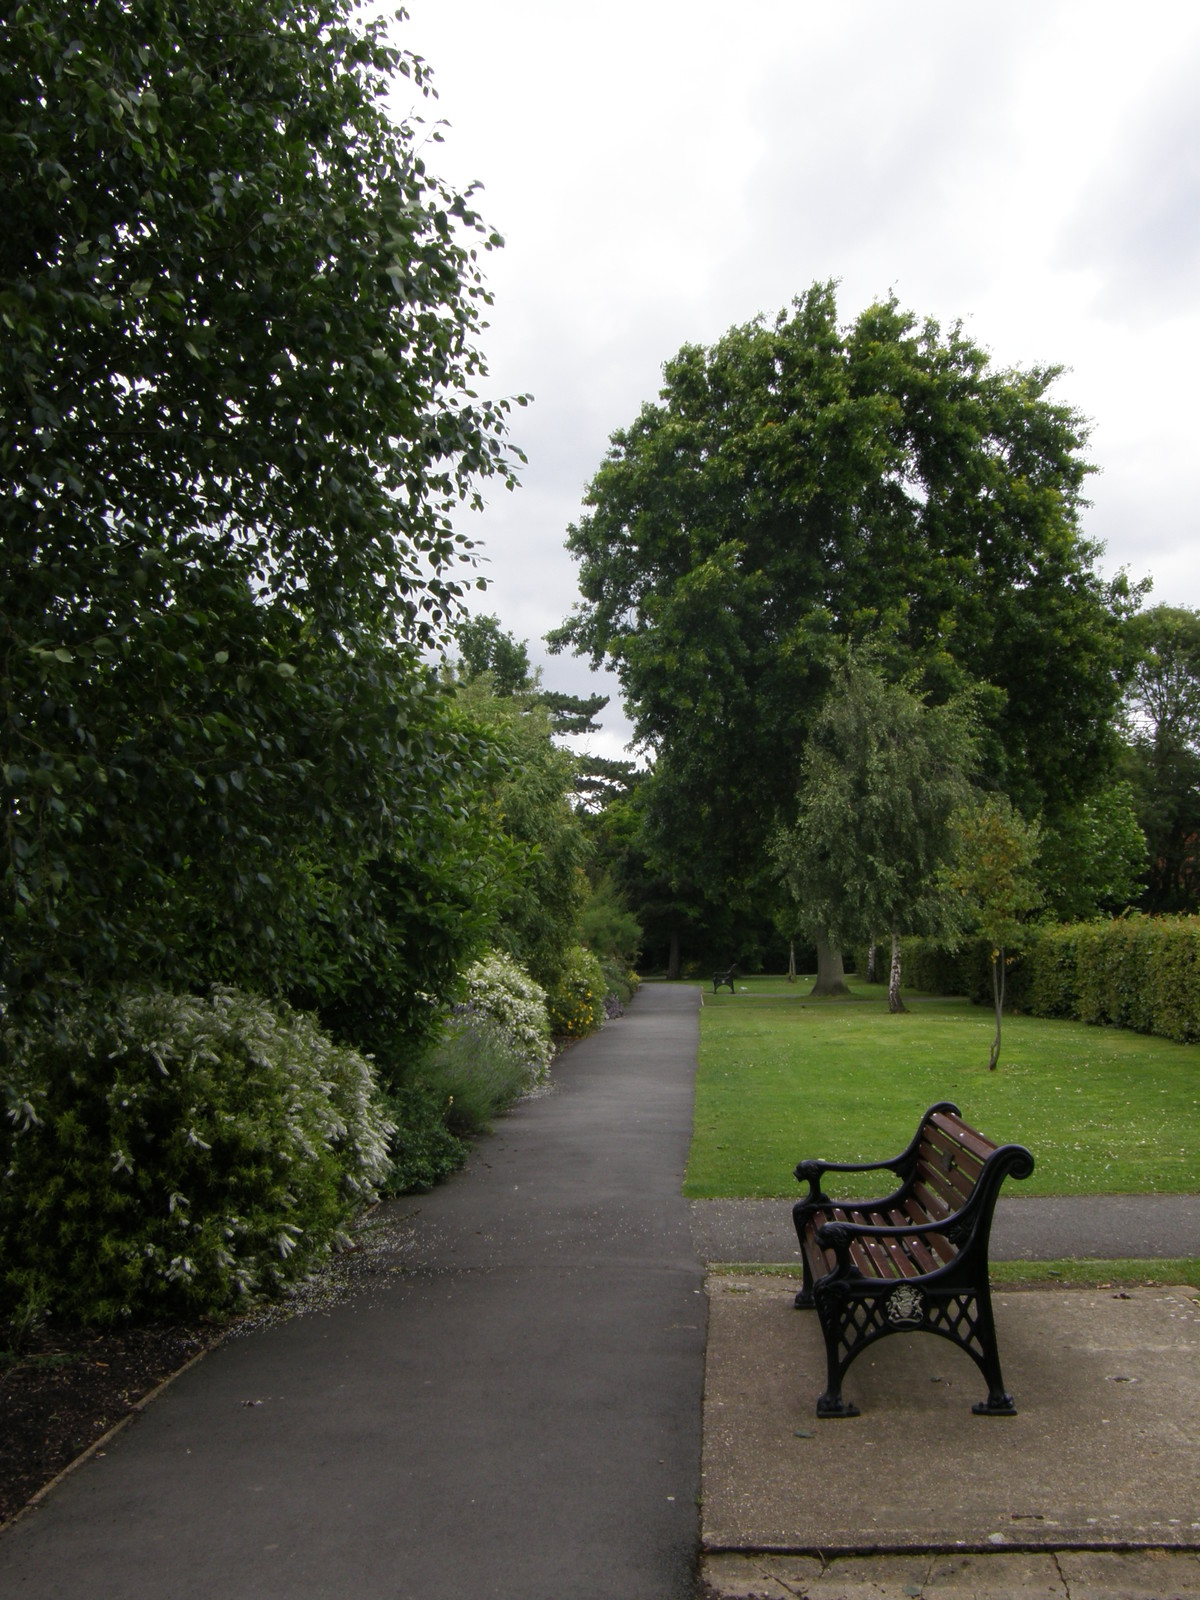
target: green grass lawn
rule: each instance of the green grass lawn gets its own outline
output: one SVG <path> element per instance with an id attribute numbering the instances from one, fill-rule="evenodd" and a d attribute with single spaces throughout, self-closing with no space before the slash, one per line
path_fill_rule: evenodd
<path id="1" fill-rule="evenodd" d="M 798 1159 L 875 1160 L 894 1155 L 907 1144 L 927 1106 L 942 1098 L 958 1103 L 965 1119 L 997 1142 L 1021 1141 L 1033 1152 L 1037 1169 L 1028 1181 L 1006 1185 L 1008 1192 L 1029 1195 L 1200 1191 L 1200 1049 L 1118 1030 L 1024 1017 L 1005 1017 L 1000 1065 L 993 1074 L 985 1068 L 994 1024 L 990 1010 L 959 1000 L 904 993 L 910 1012 L 893 1018 L 880 987 L 853 984 L 849 1001 L 809 1001 L 810 980 L 738 979 L 736 993 L 704 994 L 694 1131 L 684 1189 L 689 1197 L 780 1197 L 800 1194 L 791 1171 Z M 839 1179 L 841 1195 L 878 1193 L 879 1174 Z"/>

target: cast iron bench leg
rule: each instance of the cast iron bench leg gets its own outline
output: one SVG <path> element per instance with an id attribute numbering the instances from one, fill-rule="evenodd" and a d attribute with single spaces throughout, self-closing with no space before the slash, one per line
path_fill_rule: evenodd
<path id="1" fill-rule="evenodd" d="M 1016 1416 L 1016 1408 L 1011 1395 L 1006 1392 L 1003 1381 L 989 1292 L 985 1292 L 977 1297 L 976 1309 L 977 1325 L 976 1330 L 983 1357 L 977 1362 L 988 1384 L 988 1399 L 973 1406 L 972 1411 L 977 1415 Z"/>

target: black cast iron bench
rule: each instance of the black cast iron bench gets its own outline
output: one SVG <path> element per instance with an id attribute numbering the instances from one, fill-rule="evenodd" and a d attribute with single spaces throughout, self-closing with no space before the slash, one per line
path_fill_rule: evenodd
<path id="1" fill-rule="evenodd" d="M 715 995 L 718 991 L 720 986 L 727 985 L 731 993 L 736 993 L 733 980 L 736 968 L 736 962 L 723 973 L 714 972 L 713 979 L 713 991 Z"/>
<path id="2" fill-rule="evenodd" d="M 1005 1177 L 1027 1178 L 1035 1167 L 1031 1153 L 1019 1144 L 996 1146 L 962 1121 L 956 1105 L 940 1101 L 926 1113 L 911 1144 L 895 1159 L 874 1164 L 801 1160 L 794 1173 L 810 1190 L 792 1209 L 802 1257 L 803 1284 L 794 1304 L 817 1309 L 827 1351 L 827 1388 L 816 1404 L 818 1417 L 855 1417 L 859 1409 L 842 1398 L 841 1387 L 846 1371 L 861 1352 L 889 1333 L 926 1330 L 951 1340 L 977 1363 L 988 1385 L 988 1399 L 972 1407 L 978 1415 L 1014 1415 L 1016 1406 L 1004 1388 L 997 1348 L 988 1272 L 988 1245 L 994 1206 Z M 894 1172 L 899 1186 L 882 1200 L 834 1201 L 822 1191 L 826 1173 L 876 1171 Z"/>

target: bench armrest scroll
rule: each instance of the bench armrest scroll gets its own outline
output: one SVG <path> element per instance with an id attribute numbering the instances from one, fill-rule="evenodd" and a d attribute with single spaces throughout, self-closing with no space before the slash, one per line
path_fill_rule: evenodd
<path id="1" fill-rule="evenodd" d="M 927 1111 L 913 1139 L 907 1148 L 894 1158 L 879 1162 L 845 1163 L 816 1160 L 802 1160 L 793 1171 L 798 1182 L 809 1182 L 810 1188 L 805 1200 L 814 1202 L 825 1198 L 821 1191 L 821 1178 L 827 1172 L 864 1172 L 882 1170 L 893 1171 L 899 1178 L 906 1179 L 915 1167 L 921 1136 L 928 1121 L 935 1112 L 948 1112 L 958 1116 L 958 1106 L 950 1102 L 938 1102 Z"/>

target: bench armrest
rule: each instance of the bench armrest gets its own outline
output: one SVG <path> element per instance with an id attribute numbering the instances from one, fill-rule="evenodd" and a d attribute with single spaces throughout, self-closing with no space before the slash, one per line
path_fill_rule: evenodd
<path id="1" fill-rule="evenodd" d="M 821 1180 L 826 1173 L 835 1172 L 850 1173 L 886 1170 L 899 1174 L 903 1158 L 895 1158 L 890 1161 L 862 1163 L 842 1163 L 813 1159 L 801 1161 L 794 1169 L 794 1175 L 798 1182 L 809 1184 L 809 1193 L 804 1199 L 814 1201 L 825 1199 L 821 1187 Z"/>
<path id="2" fill-rule="evenodd" d="M 907 1148 L 894 1158 L 880 1162 L 844 1163 L 815 1160 L 802 1160 L 793 1171 L 798 1182 L 808 1182 L 810 1187 L 804 1202 L 814 1203 L 826 1198 L 821 1191 L 821 1178 L 827 1172 L 864 1172 L 880 1170 L 892 1171 L 902 1179 L 906 1179 L 915 1167 L 920 1140 L 926 1124 L 935 1112 L 944 1111 L 958 1116 L 958 1107 L 952 1102 L 938 1102 L 927 1111 L 913 1139 Z"/>

